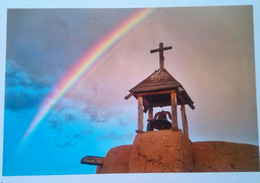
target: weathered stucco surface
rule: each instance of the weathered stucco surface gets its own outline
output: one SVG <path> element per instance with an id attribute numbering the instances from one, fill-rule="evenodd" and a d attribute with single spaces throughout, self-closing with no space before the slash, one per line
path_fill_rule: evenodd
<path id="1" fill-rule="evenodd" d="M 259 170 L 258 146 L 251 145 L 247 144 L 232 143 L 226 142 L 212 141 L 214 142 L 196 142 L 192 143 L 193 153 L 193 158 L 195 163 L 195 167 L 194 171 L 201 172 L 220 172 L 255 171 Z"/>
<path id="2" fill-rule="evenodd" d="M 129 162 L 129 172 L 132 173 L 160 172 L 188 172 L 192 171 L 193 167 L 192 158 L 192 151 L 191 146 L 189 142 L 180 131 L 174 132 L 171 130 L 161 130 L 160 132 L 156 131 L 152 131 L 144 133 L 139 133 L 136 137 L 133 144 Z"/>
<path id="3" fill-rule="evenodd" d="M 142 133 L 138 133 L 132 145 L 128 145 L 120 146 L 110 149 L 105 158 L 103 165 L 97 168 L 97 173 L 141 173 L 164 172 L 228 172 L 251 171 L 259 171 L 259 151 L 257 146 L 246 144 L 235 143 L 215 141 L 205 142 L 191 142 L 187 140 L 181 131 L 163 130 L 158 131 L 153 131 Z"/>
<path id="4" fill-rule="evenodd" d="M 97 175 L 99 173 L 128 173 L 129 169 L 129 159 L 131 151 L 131 145 L 124 145 L 113 148 L 111 148 L 107 154 L 104 160 L 104 162 L 102 166 L 98 166 L 97 170 L 96 171 Z"/>

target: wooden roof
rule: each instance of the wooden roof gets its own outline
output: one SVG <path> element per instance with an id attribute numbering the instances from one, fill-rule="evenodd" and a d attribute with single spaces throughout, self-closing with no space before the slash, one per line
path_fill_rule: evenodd
<path id="1" fill-rule="evenodd" d="M 181 87 L 181 84 L 174 78 L 173 78 L 165 68 L 161 68 L 163 69 L 159 69 L 154 72 L 147 78 L 141 82 L 131 89 L 128 91 L 131 93 L 147 92 L 161 90 L 169 89 L 173 89 L 179 87 Z"/>
<path id="2" fill-rule="evenodd" d="M 137 95 L 141 93 L 149 93 L 149 95 L 154 92 L 154 93 L 158 93 L 158 91 L 176 90 L 177 92 L 178 106 L 182 103 L 187 104 L 193 109 L 195 108 L 193 105 L 194 102 L 191 99 L 181 84 L 164 68 L 160 68 L 154 72 L 148 77 L 144 80 L 128 91 L 131 93 L 129 95 L 124 98 L 127 99 L 133 95 L 137 98 Z M 160 93 L 160 95 L 149 97 L 148 95 L 143 98 L 147 101 L 144 107 L 148 107 L 148 105 L 150 105 L 154 107 L 159 106 L 165 106 L 170 105 L 170 95 L 165 94 L 161 95 Z"/>

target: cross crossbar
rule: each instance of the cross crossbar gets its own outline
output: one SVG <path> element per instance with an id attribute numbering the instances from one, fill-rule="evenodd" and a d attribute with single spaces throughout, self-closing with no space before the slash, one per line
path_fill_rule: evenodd
<path id="1" fill-rule="evenodd" d="M 159 43 L 159 48 L 151 50 L 150 49 L 150 53 L 160 52 L 159 53 L 159 57 L 160 69 L 164 68 L 164 58 L 163 51 L 168 50 L 173 48 L 171 46 L 165 47 L 164 47 L 163 43 Z"/>

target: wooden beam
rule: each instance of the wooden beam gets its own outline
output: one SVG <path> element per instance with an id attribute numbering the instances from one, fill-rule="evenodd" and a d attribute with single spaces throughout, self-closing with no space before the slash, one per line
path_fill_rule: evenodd
<path id="1" fill-rule="evenodd" d="M 161 91 L 147 92 L 140 93 L 134 94 L 138 97 L 139 96 L 154 95 L 167 94 L 174 92 L 176 91 L 174 90 L 163 90 Z"/>
<path id="2" fill-rule="evenodd" d="M 133 94 L 134 93 L 129 93 L 125 98 L 126 100 L 130 98 Z"/>
<path id="3" fill-rule="evenodd" d="M 188 104 L 191 108 L 193 111 L 195 108 L 195 106 L 191 103 L 192 104 Z"/>
<path id="4" fill-rule="evenodd" d="M 148 120 L 152 120 L 153 118 L 153 107 L 149 107 L 148 110 Z"/>
<path id="5" fill-rule="evenodd" d="M 184 90 L 182 90 L 180 91 L 179 89 L 177 90 L 178 92 L 177 93 L 178 97 L 182 102 L 183 103 L 185 104 L 185 101 L 181 94 Z M 196 108 L 195 107 L 192 103 L 188 103 L 188 104 L 192 110 Z M 181 87 L 177 87 L 179 88 L 180 88 Z"/>
<path id="6" fill-rule="evenodd" d="M 143 112 L 146 113 L 148 111 L 148 107 L 144 106 Z"/>
<path id="7" fill-rule="evenodd" d="M 148 92 L 134 94 L 135 97 L 138 98 L 138 96 L 144 96 L 142 97 L 147 96 L 158 95 L 169 94 L 176 91 L 177 90 L 162 90 L 164 91 Z M 161 107 L 171 105 L 170 102 L 168 104 L 167 102 L 163 103 L 155 103 L 151 104 L 147 101 L 144 101 L 144 104 L 148 106 L 159 107 Z M 178 90 L 177 93 L 177 98 L 181 100 L 182 103 L 186 103 L 182 95 Z M 190 107 L 191 109 L 195 109 L 195 105 L 194 107 L 193 103 L 187 103 Z"/>
<path id="8" fill-rule="evenodd" d="M 90 156 L 85 156 L 85 157 L 81 159 L 81 164 L 98 165 L 103 165 L 104 159 L 104 157 Z"/>
<path id="9" fill-rule="evenodd" d="M 172 92 L 171 95 L 171 100 L 172 116 L 172 129 L 178 129 L 177 114 L 177 99 L 176 92 Z"/>
<path id="10" fill-rule="evenodd" d="M 183 103 L 181 106 L 181 111 L 182 121 L 183 131 L 186 138 L 189 139 L 188 127 L 188 123 L 186 113 L 185 106 Z"/>
<path id="11" fill-rule="evenodd" d="M 148 107 L 149 105 L 150 107 L 150 104 L 147 100 L 147 99 L 143 97 L 143 104 Z"/>
<path id="12" fill-rule="evenodd" d="M 182 103 L 185 103 L 185 101 L 180 92 L 177 92 L 177 95 L 179 99 L 180 99 Z"/>
<path id="13" fill-rule="evenodd" d="M 143 97 L 139 96 L 138 99 L 138 128 L 137 132 L 143 132 Z"/>
<path id="14" fill-rule="evenodd" d="M 185 101 L 180 92 L 177 92 L 178 97 L 181 101 L 181 102 L 185 104 Z M 195 109 L 195 106 L 193 104 L 189 103 L 187 104 L 189 105 L 191 109 Z"/>
<path id="15" fill-rule="evenodd" d="M 150 105 L 148 101 L 143 97 L 143 100 L 144 110 L 142 110 L 146 113 Z"/>
<path id="16" fill-rule="evenodd" d="M 154 103 L 153 103 L 149 106 L 155 107 L 159 107 L 170 106 L 171 105 L 170 101 L 168 102 Z"/>

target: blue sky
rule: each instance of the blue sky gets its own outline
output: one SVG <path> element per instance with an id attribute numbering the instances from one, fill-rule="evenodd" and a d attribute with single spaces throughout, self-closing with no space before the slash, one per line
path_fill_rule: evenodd
<path id="1" fill-rule="evenodd" d="M 62 99 L 42 121 L 40 125 L 24 144 L 19 144 L 27 128 L 42 104 L 43 100 L 55 85 L 83 54 L 88 50 L 103 36 L 135 11 L 131 9 L 8 9 L 7 24 L 7 41 L 4 128 L 3 169 L 3 175 L 54 175 L 95 173 L 95 166 L 81 165 L 79 160 L 86 155 L 104 156 L 110 148 L 120 145 L 132 144 L 137 126 L 137 105 L 135 99 L 123 100 L 130 89 L 148 76 L 159 67 L 158 56 L 149 54 L 149 50 L 157 48 L 160 42 L 164 42 L 165 46 L 173 46 L 173 50 L 165 52 L 165 67 L 184 87 L 195 103 L 196 110 L 187 109 L 187 113 L 191 140 L 198 141 L 219 140 L 254 144 L 258 144 L 256 105 L 254 61 L 254 47 L 252 6 L 242 7 L 223 7 L 171 8 L 159 9 L 128 34 L 93 73 L 78 84 L 76 89 Z"/>
<path id="2" fill-rule="evenodd" d="M 91 10 L 87 10 L 8 10 L 8 23 L 6 73 L 5 102 L 4 150 L 3 175 L 30 175 L 63 174 L 95 173 L 95 166 L 80 165 L 80 160 L 86 155 L 90 155 L 105 156 L 106 152 L 112 147 L 127 143 L 132 143 L 134 136 L 134 124 L 130 121 L 134 119 L 126 113 L 114 114 L 111 108 L 105 108 L 102 104 L 98 104 L 89 100 L 82 102 L 81 99 L 65 96 L 59 103 L 43 120 L 40 125 L 35 131 L 26 144 L 19 145 L 20 141 L 33 118 L 39 109 L 44 98 L 52 89 L 54 85 L 89 47 L 90 42 L 95 42 L 105 33 L 101 26 L 111 29 L 127 15 L 132 11 L 118 11 Z M 90 83 L 91 91 L 86 90 L 82 93 L 88 98 L 99 97 L 104 94 L 99 90 L 98 81 L 90 79 L 85 82 Z M 101 19 L 103 23 L 93 24 L 97 19 Z M 106 18 L 108 14 L 113 17 L 113 22 Z M 17 163 L 25 167 L 16 166 Z M 114 104 L 108 104 L 112 108 Z M 121 97 L 119 101 L 124 99 Z M 37 161 L 40 157 L 41 161 Z"/>

